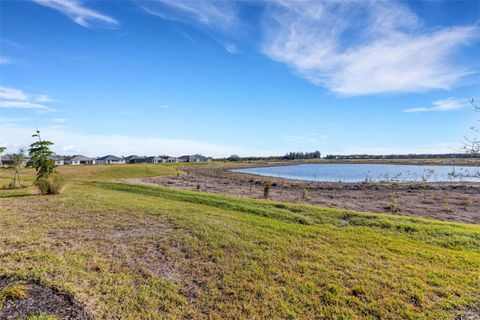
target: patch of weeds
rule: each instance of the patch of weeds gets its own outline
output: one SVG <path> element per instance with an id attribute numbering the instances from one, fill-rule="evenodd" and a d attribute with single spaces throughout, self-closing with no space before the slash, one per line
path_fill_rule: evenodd
<path id="1" fill-rule="evenodd" d="M 393 213 L 395 213 L 399 211 L 398 204 L 398 195 L 395 193 L 393 193 L 391 198 L 390 211 Z"/>
<path id="2" fill-rule="evenodd" d="M 265 182 L 264 187 L 264 191 L 263 195 L 264 199 L 268 199 L 269 197 L 271 186 L 272 186 L 271 183 L 267 182 Z"/>
<path id="3" fill-rule="evenodd" d="M 26 319 L 29 320 L 60 320 L 60 318 L 54 315 L 39 314 L 37 315 L 31 315 Z"/>
<path id="4" fill-rule="evenodd" d="M 308 188 L 304 187 L 303 190 L 302 197 L 303 201 L 306 201 L 308 196 Z"/>
<path id="5" fill-rule="evenodd" d="M 452 212 L 452 211 L 449 206 L 449 199 L 448 195 L 445 195 L 443 199 L 443 211 L 449 213 L 447 212 Z"/>
<path id="6" fill-rule="evenodd" d="M 409 299 L 414 306 L 418 308 L 421 308 L 425 300 L 425 298 L 423 294 L 419 292 L 412 292 L 409 297 Z"/>
<path id="7" fill-rule="evenodd" d="M 0 309 L 2 309 L 5 302 L 9 300 L 14 300 L 23 299 L 27 298 L 28 290 L 27 286 L 23 285 L 11 285 L 6 287 L 0 291 Z"/>

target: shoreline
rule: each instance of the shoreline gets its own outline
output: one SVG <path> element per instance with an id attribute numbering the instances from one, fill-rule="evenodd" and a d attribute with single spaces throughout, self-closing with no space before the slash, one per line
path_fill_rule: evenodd
<path id="1" fill-rule="evenodd" d="M 233 195 L 248 198 L 263 199 L 264 186 L 267 182 L 270 186 L 268 199 L 278 201 L 309 204 L 323 207 L 375 213 L 392 214 L 420 217 L 445 221 L 480 224 L 480 182 L 453 183 L 449 182 L 418 182 L 414 183 L 376 182 L 345 183 L 341 182 L 319 182 L 287 179 L 232 172 L 231 166 L 215 167 L 206 167 L 187 167 L 183 169 L 185 173 L 178 176 L 158 177 L 122 180 L 127 182 L 158 185 L 178 189 Z M 307 194 L 306 199 L 304 195 L 305 189 Z M 395 208 L 391 208 L 395 201 Z"/>

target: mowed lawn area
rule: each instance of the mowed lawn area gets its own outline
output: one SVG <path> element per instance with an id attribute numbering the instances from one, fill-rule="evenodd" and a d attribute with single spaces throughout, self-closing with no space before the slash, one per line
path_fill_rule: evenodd
<path id="1" fill-rule="evenodd" d="M 62 195 L 50 196 L 37 195 L 33 187 L 17 190 L 0 190 L 0 275 L 32 280 L 67 293 L 83 305 L 94 318 L 103 319 L 454 319 L 463 313 L 476 312 L 480 306 L 480 226 L 448 223 L 389 215 L 361 213 L 274 202 L 116 182 L 112 179 L 177 174 L 178 164 L 165 165 L 142 165 L 63 167 L 59 170 L 68 176 L 69 182 Z M 0 168 L 0 185 L 6 184 L 13 172 Z M 25 169 L 25 184 L 32 184 L 33 172 Z"/>

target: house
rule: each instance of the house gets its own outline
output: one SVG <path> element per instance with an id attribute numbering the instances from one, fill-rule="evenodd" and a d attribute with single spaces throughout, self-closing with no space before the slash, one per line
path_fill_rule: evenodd
<path id="1" fill-rule="evenodd" d="M 57 155 L 53 155 L 48 157 L 56 163 L 54 164 L 58 166 L 60 165 L 64 165 L 64 158 L 60 156 Z"/>
<path id="2" fill-rule="evenodd" d="M 0 156 L 0 165 L 5 166 L 9 166 L 13 164 L 13 154 L 6 154 L 2 156 Z M 23 163 L 25 166 L 30 159 L 30 157 L 28 156 L 24 156 L 24 160 Z"/>
<path id="3" fill-rule="evenodd" d="M 141 160 L 145 157 L 140 157 L 136 155 L 131 155 L 124 158 L 124 159 L 126 163 L 139 163 L 143 161 Z"/>
<path id="4" fill-rule="evenodd" d="M 178 162 L 194 162 L 198 163 L 203 162 L 210 162 L 211 160 L 211 158 L 206 157 L 202 155 L 197 154 L 195 155 L 186 155 L 178 157 Z"/>
<path id="5" fill-rule="evenodd" d="M 103 164 L 126 164 L 125 159 L 112 155 L 108 155 L 96 159 L 96 163 Z"/>
<path id="6" fill-rule="evenodd" d="M 145 159 L 144 159 L 146 163 L 160 163 L 162 162 L 160 158 L 157 156 L 148 156 L 150 157 L 145 157 Z"/>
<path id="7" fill-rule="evenodd" d="M 157 157 L 161 160 L 158 162 L 167 163 L 174 163 L 178 162 L 178 159 L 175 157 L 173 157 L 165 155 L 161 155 Z"/>
<path id="8" fill-rule="evenodd" d="M 3 165 L 8 166 L 12 165 L 13 161 L 13 155 L 11 154 L 6 154 L 2 156 L 0 156 L 2 166 Z"/>
<path id="9" fill-rule="evenodd" d="M 132 155 L 125 158 L 126 162 L 129 163 L 169 163 L 178 162 L 176 158 L 164 155 L 158 156 L 145 156 L 141 157 Z"/>
<path id="10" fill-rule="evenodd" d="M 73 156 L 68 156 L 64 158 L 64 164 L 72 165 L 89 164 L 94 164 L 96 163 L 95 159 L 91 158 L 81 155 L 75 155 Z"/>

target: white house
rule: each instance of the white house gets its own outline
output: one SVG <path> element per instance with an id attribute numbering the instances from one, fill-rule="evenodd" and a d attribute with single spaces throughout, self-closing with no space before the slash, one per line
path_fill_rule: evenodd
<path id="1" fill-rule="evenodd" d="M 56 163 L 54 164 L 58 166 L 60 165 L 64 165 L 64 160 L 61 156 L 53 155 L 52 156 L 48 157 Z"/>
<path id="2" fill-rule="evenodd" d="M 82 155 L 73 155 L 75 156 L 70 156 L 65 158 L 64 161 L 65 164 L 73 165 L 90 164 L 96 164 L 95 159 L 90 158 Z"/>

